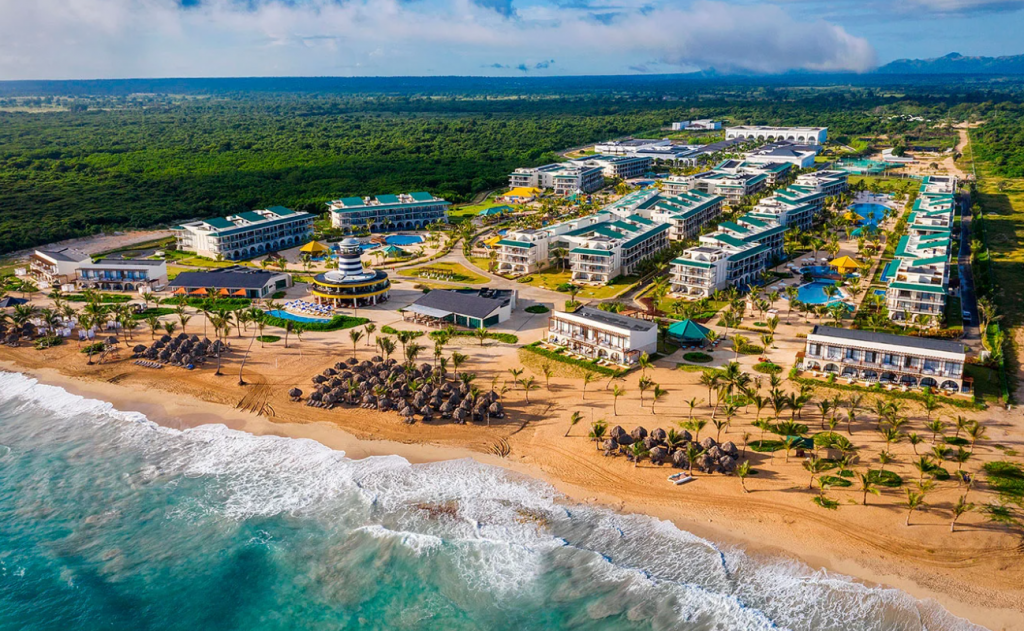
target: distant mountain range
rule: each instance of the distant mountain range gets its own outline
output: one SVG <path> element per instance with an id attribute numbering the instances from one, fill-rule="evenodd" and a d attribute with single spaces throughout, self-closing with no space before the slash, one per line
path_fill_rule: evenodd
<path id="1" fill-rule="evenodd" d="M 1024 74 L 1024 55 L 993 57 L 964 56 L 958 53 L 951 53 L 942 57 L 930 59 L 904 59 L 896 60 L 878 68 L 877 73 L 888 74 L 994 74 L 998 75 L 1017 74 Z"/>

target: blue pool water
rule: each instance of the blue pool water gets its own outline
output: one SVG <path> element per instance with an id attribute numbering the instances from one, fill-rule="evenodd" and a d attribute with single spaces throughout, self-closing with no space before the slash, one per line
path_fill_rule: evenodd
<path id="1" fill-rule="evenodd" d="M 266 312 L 270 315 L 298 322 L 309 323 L 325 323 L 330 321 L 330 318 L 319 318 L 304 316 L 293 314 L 283 310 L 271 310 Z"/>
<path id="2" fill-rule="evenodd" d="M 883 283 L 886 283 L 894 277 L 898 270 L 900 264 L 900 260 L 893 260 L 886 264 L 880 279 Z"/>
<path id="3" fill-rule="evenodd" d="M 876 231 L 879 223 L 884 219 L 887 207 L 881 204 L 873 203 L 855 203 L 848 208 L 865 219 L 857 222 L 858 228 L 851 233 L 855 236 L 859 236 L 865 229 L 870 233 Z"/>
<path id="4" fill-rule="evenodd" d="M 805 304 L 820 305 L 822 304 L 829 305 L 836 303 L 841 303 L 844 297 L 841 291 L 830 299 L 825 292 L 826 287 L 835 285 L 835 281 L 821 280 L 814 281 L 798 287 L 798 299 Z"/>
<path id="5" fill-rule="evenodd" d="M 380 247 L 380 244 L 371 242 L 366 243 L 362 243 L 360 246 L 363 251 L 371 250 Z"/>
<path id="6" fill-rule="evenodd" d="M 800 269 L 800 274 L 808 274 L 815 277 L 834 275 L 836 272 L 826 265 L 814 265 L 812 266 L 805 266 Z"/>
<path id="7" fill-rule="evenodd" d="M 424 241 L 423 237 L 416 235 L 391 235 L 384 238 L 387 245 L 404 246 L 413 245 L 421 243 Z"/>
<path id="8" fill-rule="evenodd" d="M 143 415 L 70 394 L 16 373 L 0 373 L 0 631 L 114 630 L 163 631 L 471 631 L 519 629 L 523 631 L 708 631 L 715 629 L 754 631 L 983 631 L 930 601 L 920 601 L 899 590 L 854 582 L 841 574 L 712 542 L 677 528 L 669 522 L 569 501 L 545 483 L 468 459 L 414 464 L 396 455 L 351 459 L 312 440 L 252 435 L 215 424 L 180 430 L 158 426 Z"/>
<path id="9" fill-rule="evenodd" d="M 883 297 L 887 295 L 887 293 L 885 289 L 874 289 L 873 291 L 874 295 L 882 296 Z"/>

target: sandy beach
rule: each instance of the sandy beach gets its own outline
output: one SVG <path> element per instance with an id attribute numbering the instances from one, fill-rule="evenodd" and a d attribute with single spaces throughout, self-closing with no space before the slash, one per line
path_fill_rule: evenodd
<path id="1" fill-rule="evenodd" d="M 1 369 L 21 372 L 85 397 L 108 401 L 119 409 L 144 413 L 155 422 L 179 429 L 217 422 L 246 432 L 312 439 L 355 458 L 394 454 L 416 462 L 469 457 L 547 481 L 573 501 L 600 504 L 622 511 L 642 513 L 672 521 L 680 528 L 722 544 L 742 546 L 748 554 L 782 555 L 822 569 L 901 589 L 920 599 L 934 599 L 953 613 L 992 629 L 1024 629 L 1024 568 L 1019 538 L 971 513 L 960 519 L 957 533 L 949 533 L 949 507 L 962 492 L 951 482 L 929 494 L 929 510 L 915 513 L 912 527 L 905 527 L 902 491 L 890 490 L 861 507 L 858 487 L 833 491 L 843 506 L 834 512 L 812 505 L 807 475 L 796 458 L 784 463 L 782 454 L 750 454 L 760 471 L 748 480 L 745 494 L 734 476 L 704 476 L 682 488 L 664 482 L 671 468 L 604 457 L 586 437 L 590 420 L 601 418 L 629 429 L 636 426 L 671 428 L 689 414 L 683 398 L 702 395 L 697 373 L 672 369 L 675 362 L 662 361 L 653 369 L 657 380 L 671 392 L 655 414 L 636 397 L 636 374 L 624 380 L 628 395 L 614 403 L 603 380 L 592 383 L 584 400 L 580 380 L 556 373 L 546 387 L 541 373 L 528 405 L 521 391 L 510 389 L 504 397 L 509 416 L 490 425 L 455 425 L 443 420 L 407 425 L 395 414 L 348 407 L 325 410 L 290 401 L 286 391 L 294 386 L 310 391 L 310 377 L 352 353 L 351 345 L 339 345 L 337 334 L 308 334 L 285 350 L 281 343 L 262 349 L 255 345 L 245 371 L 246 386 L 237 385 L 239 352 L 224 362 L 224 376 L 214 376 L 212 367 L 189 372 L 179 368 L 147 369 L 121 358 L 90 366 L 73 343 L 39 352 L 30 347 L 0 349 Z M 506 368 L 521 364 L 517 347 L 462 339 L 459 350 L 470 357 L 463 369 L 477 373 L 478 384 L 507 379 Z M 1021 447 L 1021 434 L 1009 411 L 989 411 L 977 416 L 987 422 L 991 440 L 1005 448 Z M 721 439 L 740 441 L 752 415 L 739 414 Z M 869 451 L 879 440 L 864 420 L 853 440 Z M 506 439 L 512 451 L 505 459 L 489 453 L 492 445 Z M 907 456 L 892 466 L 905 477 L 915 479 Z M 364 360 L 376 353 L 372 347 L 358 345 L 355 356 Z M 974 489 L 972 500 L 979 503 L 992 499 L 984 489 Z M 570 429 L 568 419 L 574 410 L 582 412 L 584 421 Z M 804 421 L 816 426 L 817 413 L 807 408 Z M 136 332 L 139 342 L 148 342 L 149 334 Z"/>

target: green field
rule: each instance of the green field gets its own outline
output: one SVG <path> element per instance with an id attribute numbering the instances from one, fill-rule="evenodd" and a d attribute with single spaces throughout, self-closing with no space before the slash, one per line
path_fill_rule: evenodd
<path id="1" fill-rule="evenodd" d="M 457 283 L 482 284 L 486 283 L 488 279 L 472 271 L 468 268 L 458 263 L 442 262 L 436 262 L 419 267 L 401 270 L 403 274 L 423 278 L 426 280 Z M 437 272 L 451 274 L 451 278 L 430 278 L 431 272 Z"/>
<path id="2" fill-rule="evenodd" d="M 638 280 L 635 276 L 623 276 L 615 279 L 609 285 L 595 287 L 580 285 L 581 290 L 577 295 L 577 299 L 608 299 L 613 298 L 623 293 Z M 555 291 L 558 286 L 571 282 L 571 271 L 548 271 L 527 275 L 531 279 L 529 285 Z M 566 291 L 565 295 L 567 300 L 571 297 Z"/>

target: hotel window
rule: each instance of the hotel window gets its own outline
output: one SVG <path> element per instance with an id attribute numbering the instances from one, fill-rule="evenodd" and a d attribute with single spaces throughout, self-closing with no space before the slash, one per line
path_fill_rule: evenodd
<path id="1" fill-rule="evenodd" d="M 810 345 L 809 350 L 810 355 L 815 356 L 820 356 L 821 352 L 821 345 L 816 343 Z"/>
<path id="2" fill-rule="evenodd" d="M 923 369 L 927 371 L 938 371 L 942 363 L 938 360 L 930 359 L 925 359 L 923 365 Z"/>
<path id="3" fill-rule="evenodd" d="M 826 357 L 829 359 L 839 359 L 841 355 L 841 349 L 838 347 L 826 347 Z"/>
<path id="4" fill-rule="evenodd" d="M 962 364 L 957 362 L 947 361 L 945 366 L 946 370 L 949 375 L 958 376 L 962 373 Z"/>
<path id="5" fill-rule="evenodd" d="M 919 363 L 918 358 L 912 357 L 907 357 L 905 362 L 905 366 L 909 368 L 914 368 L 918 367 Z"/>
<path id="6" fill-rule="evenodd" d="M 864 361 L 867 363 L 876 363 L 877 359 L 877 353 L 873 351 L 864 351 Z"/>
<path id="7" fill-rule="evenodd" d="M 894 365 L 892 366 L 898 365 L 896 358 L 893 354 L 889 353 L 885 353 L 883 357 L 883 364 L 890 365 Z"/>
<path id="8" fill-rule="evenodd" d="M 858 361 L 860 356 L 860 351 L 855 349 L 846 349 L 845 359 L 849 361 Z"/>

